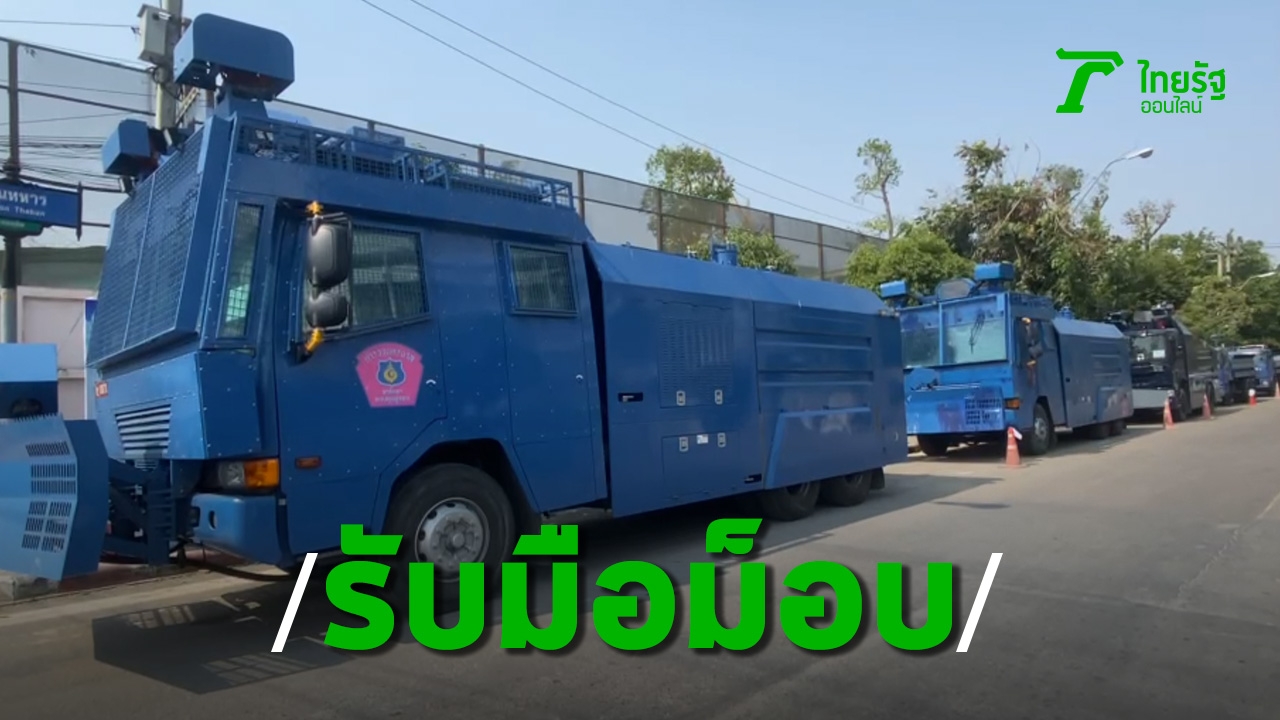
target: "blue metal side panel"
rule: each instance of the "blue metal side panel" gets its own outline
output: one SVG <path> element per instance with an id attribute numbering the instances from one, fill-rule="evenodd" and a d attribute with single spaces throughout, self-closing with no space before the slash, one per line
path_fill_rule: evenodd
<path id="1" fill-rule="evenodd" d="M 692 501 L 797 483 L 879 467 L 907 456 L 901 386 L 900 325 L 869 291 L 705 262 L 628 247 L 591 244 L 586 247 L 601 279 L 605 338 L 611 493 L 615 517 Z M 661 462 L 662 482 L 655 481 L 651 469 Z M 893 344 L 893 353 L 886 352 L 880 343 Z"/>
<path id="2" fill-rule="evenodd" d="M 755 303 L 756 352 L 762 426 L 771 451 L 764 486 L 782 487 L 879 467 L 884 450 L 876 393 L 880 366 L 875 328 L 878 317 L 767 303 Z"/>
<path id="3" fill-rule="evenodd" d="M 0 565 L 4 570 L 53 580 L 97 571 L 104 538 L 107 518 L 108 462 L 98 430 L 92 421 L 65 421 L 57 415 L 14 421 L 0 420 L 0 537 Z"/>
<path id="4" fill-rule="evenodd" d="M 725 298 L 733 298 L 839 311 L 844 313 L 876 315 L 885 309 L 884 303 L 872 291 L 829 282 L 820 282 L 781 274 L 724 265 L 623 245 L 591 244 L 589 250 L 604 283 L 632 285 L 639 287 Z"/>
<path id="5" fill-rule="evenodd" d="M 763 475 L 765 456 L 759 433 L 751 335 L 751 304 L 745 301 L 657 290 L 611 282 L 602 286 L 609 451 L 611 504 L 615 516 L 629 515 L 759 488 L 748 479 Z"/>
<path id="6" fill-rule="evenodd" d="M 260 421 L 253 387 L 249 386 L 257 376 L 257 359 L 240 353 L 217 352 L 186 354 L 107 380 L 107 396 L 98 398 L 97 411 L 107 449 L 111 457 L 123 459 L 149 457 L 192 460 L 251 455 L 261 448 Z"/>
<path id="7" fill-rule="evenodd" d="M 1066 424 L 1070 429 L 1130 417 L 1133 412 L 1133 394 L 1130 370 L 1130 347 L 1128 338 L 1118 329 L 1111 325 L 1056 317 L 1052 322 L 1057 332 L 1066 406 Z"/>

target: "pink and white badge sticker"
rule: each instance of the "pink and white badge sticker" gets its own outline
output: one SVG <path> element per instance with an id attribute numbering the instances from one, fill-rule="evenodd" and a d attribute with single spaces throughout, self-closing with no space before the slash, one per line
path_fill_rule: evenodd
<path id="1" fill-rule="evenodd" d="M 371 408 L 407 407 L 416 405 L 423 377 L 423 367 L 420 354 L 400 343 L 380 343 L 364 350 L 357 358 L 357 373 Z"/>

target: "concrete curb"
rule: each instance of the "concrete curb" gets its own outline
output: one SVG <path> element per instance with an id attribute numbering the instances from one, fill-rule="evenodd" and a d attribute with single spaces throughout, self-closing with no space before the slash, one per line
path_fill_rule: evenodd
<path id="1" fill-rule="evenodd" d="M 18 602 L 43 597 L 55 596 L 108 588 L 163 577 L 193 573 L 204 568 L 188 566 L 107 565 L 103 564 L 96 573 L 68 578 L 56 582 L 36 577 L 0 572 L 0 603 Z M 241 558 L 207 551 L 199 559 L 204 562 L 232 567 L 243 567 L 252 563 Z"/>

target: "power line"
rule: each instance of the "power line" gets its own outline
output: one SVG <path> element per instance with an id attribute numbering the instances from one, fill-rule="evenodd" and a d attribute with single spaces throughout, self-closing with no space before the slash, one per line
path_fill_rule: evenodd
<path id="1" fill-rule="evenodd" d="M 375 4 L 369 0 L 360 0 L 360 2 L 410 28 L 420 34 L 473 61 L 534 93 L 579 116 L 654 151 L 660 148 L 654 145 L 572 106 L 469 53 L 449 43 L 401 17 Z M 740 188 L 791 206 L 809 213 L 826 217 L 851 226 L 855 224 L 849 220 L 807 207 L 751 187 L 741 183 L 736 183 Z"/>
<path id="2" fill-rule="evenodd" d="M 87 27 L 110 28 L 121 29 L 119 28 L 132 29 L 134 26 L 128 24 L 114 23 L 90 22 L 49 21 L 37 20 L 28 20 L 0 19 L 0 24 L 23 25 L 55 26 L 66 27 Z"/>
<path id="3" fill-rule="evenodd" d="M 874 212 L 860 205 L 824 192 L 787 178 L 734 156 L 696 139 L 608 97 L 532 59 L 427 5 L 419 0 L 408 0 L 413 4 L 451 24 L 549 74 L 603 101 L 661 129 L 750 169 L 814 194 L 850 207 L 874 214 Z"/>

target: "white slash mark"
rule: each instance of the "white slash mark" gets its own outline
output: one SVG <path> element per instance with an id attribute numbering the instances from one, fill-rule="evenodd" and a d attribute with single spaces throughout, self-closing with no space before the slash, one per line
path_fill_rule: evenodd
<path id="1" fill-rule="evenodd" d="M 271 653 L 277 653 L 282 652 L 286 643 L 298 609 L 306 588 L 318 554 L 313 552 L 306 555 L 296 584 L 287 607 L 272 648 Z M 988 584 L 984 579 L 984 589 Z M 970 631 L 966 629 L 966 639 Z M 986 595 L 980 595 L 981 600 Z"/>
<path id="2" fill-rule="evenodd" d="M 976 629 L 984 606 L 991 587 L 994 581 L 1003 553 L 992 553 L 989 563 L 982 579 L 978 593 L 968 618 L 957 649 L 959 653 L 967 652 Z M 292 612 L 292 605 L 287 619 L 291 620 Z"/>

